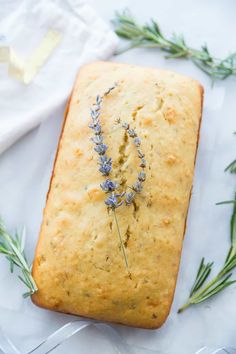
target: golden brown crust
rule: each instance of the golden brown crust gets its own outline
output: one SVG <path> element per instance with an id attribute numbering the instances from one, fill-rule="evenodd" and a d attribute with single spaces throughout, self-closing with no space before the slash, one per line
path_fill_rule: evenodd
<path id="1" fill-rule="evenodd" d="M 169 313 L 174 294 L 190 195 L 201 117 L 203 88 L 193 80 L 167 71 L 136 67 L 123 64 L 97 62 L 82 68 L 77 79 L 65 118 L 57 153 L 33 268 L 33 274 L 39 287 L 39 292 L 32 297 L 33 302 L 39 306 L 57 311 L 144 328 L 158 328 L 163 324 Z M 150 168 L 144 191 L 137 201 L 138 211 L 134 212 L 131 208 L 119 209 L 119 221 L 124 234 L 129 233 L 127 252 L 132 274 L 132 281 L 126 274 L 114 226 L 104 206 L 104 197 L 99 188 L 102 178 L 97 170 L 97 164 L 89 140 L 91 133 L 88 128 L 89 110 L 97 94 L 101 94 L 118 79 L 119 86 L 104 105 L 102 117 L 110 154 L 114 159 L 113 171 L 120 171 L 129 180 L 134 179 L 136 168 L 130 168 L 137 164 L 130 143 L 126 148 L 123 144 L 122 132 L 115 133 L 115 145 L 112 127 L 117 116 L 132 122 L 142 138 Z"/>
<path id="2" fill-rule="evenodd" d="M 199 84 L 199 88 L 201 99 L 201 112 L 199 125 L 197 139 L 197 146 L 194 159 L 194 166 L 195 166 L 197 155 L 197 151 L 199 143 L 200 137 L 200 130 L 202 118 L 203 102 L 204 90 L 202 86 L 200 85 Z M 186 216 L 184 224 L 183 241 L 184 239 L 187 223 L 188 215 L 190 203 L 192 192 L 192 185 L 190 191 L 188 204 Z M 170 303 L 169 311 L 168 312 L 165 320 L 166 320 L 170 312 L 175 292 L 177 280 L 177 276 L 176 279 L 176 280 L 172 295 L 172 297 Z M 183 242 L 182 241 L 181 254 L 182 252 L 183 246 Z M 179 263 L 178 270 L 179 268 L 181 259 L 179 259 Z"/>
<path id="3" fill-rule="evenodd" d="M 64 117 L 62 125 L 61 131 L 57 148 L 54 160 L 52 172 L 50 179 L 48 191 L 46 197 L 46 203 L 51 189 L 52 181 L 53 180 L 55 167 L 59 152 L 60 145 L 67 117 L 71 100 L 72 94 L 71 94 L 66 104 L 66 108 L 64 113 Z M 40 307 L 44 307 L 43 306 L 38 299 L 38 298 L 35 293 L 31 297 L 32 302 L 36 305 Z M 34 278 L 35 276 L 37 266 L 35 261 L 33 264 L 32 270 L 32 274 Z M 40 238 L 38 241 L 38 243 L 35 252 L 37 255 L 40 242 Z M 45 206 L 43 213 L 43 217 L 44 217 L 46 208 Z M 42 229 L 42 225 L 41 224 L 40 233 L 41 234 Z"/>
<path id="4" fill-rule="evenodd" d="M 64 118 L 62 124 L 61 131 L 59 137 L 58 143 L 56 151 L 53 165 L 52 172 L 49 183 L 49 185 L 46 197 L 46 202 L 47 204 L 48 197 L 50 192 L 56 164 L 59 152 L 61 141 L 63 135 L 67 117 L 69 110 L 70 105 L 72 97 L 72 93 L 71 93 L 67 101 L 65 110 L 64 114 Z M 34 304 L 40 307 L 41 307 L 40 303 L 38 302 L 37 301 L 37 296 L 34 294 L 31 298 Z M 34 278 L 34 276 L 36 266 L 36 264 L 34 261 L 32 269 L 32 274 Z M 40 243 L 40 237 L 39 239 L 35 250 L 35 254 L 37 254 L 39 245 Z M 46 205 L 43 212 L 43 216 L 44 218 L 45 214 Z M 41 234 L 42 229 L 42 225 L 41 224 L 40 233 Z M 78 75 L 79 77 L 79 72 Z"/>

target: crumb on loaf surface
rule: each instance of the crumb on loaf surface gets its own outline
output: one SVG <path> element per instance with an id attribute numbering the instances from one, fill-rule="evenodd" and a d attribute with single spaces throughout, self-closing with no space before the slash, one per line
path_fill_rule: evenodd
<path id="1" fill-rule="evenodd" d="M 163 324 L 168 315 L 173 298 L 179 265 L 186 219 L 192 183 L 202 104 L 202 89 L 198 82 L 184 76 L 168 71 L 107 62 L 96 62 L 85 66 L 80 70 L 69 105 L 62 135 L 60 141 L 33 266 L 33 275 L 40 290 L 32 298 L 37 305 L 54 310 L 144 328 L 157 328 Z M 116 211 L 120 226 L 132 275 L 132 279 L 127 275 L 112 214 L 108 213 L 104 201 L 105 196 L 99 185 L 105 180 L 98 171 L 97 156 L 90 141 L 91 131 L 88 126 L 90 121 L 90 108 L 94 102 L 97 94 L 102 94 L 117 81 L 119 86 L 103 101 L 101 120 L 105 141 L 109 148 L 107 153 L 113 158 L 113 171 L 111 177 L 122 184 L 131 184 L 136 180 L 138 163 L 135 149 L 131 140 L 127 140 L 123 129 L 117 129 L 114 123 L 117 118 L 132 123 L 142 140 L 142 146 L 147 162 L 147 176 L 142 193 L 135 198 L 135 203 L 129 207 L 121 207 Z"/>

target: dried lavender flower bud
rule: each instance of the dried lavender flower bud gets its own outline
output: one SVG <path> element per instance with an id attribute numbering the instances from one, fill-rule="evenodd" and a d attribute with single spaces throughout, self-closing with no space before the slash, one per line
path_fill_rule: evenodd
<path id="1" fill-rule="evenodd" d="M 140 181 L 136 181 L 138 182 L 134 183 L 132 187 L 135 192 L 140 193 L 142 191 L 143 187 L 141 182 Z"/>
<path id="2" fill-rule="evenodd" d="M 94 111 L 98 113 L 98 117 L 100 115 L 100 111 L 101 107 L 100 105 L 95 105 L 94 107 Z"/>
<path id="3" fill-rule="evenodd" d="M 111 165 L 101 165 L 101 168 L 100 166 L 99 171 L 103 174 L 101 175 L 108 176 L 111 170 Z"/>
<path id="4" fill-rule="evenodd" d="M 106 155 L 101 155 L 103 156 L 100 156 L 99 162 L 100 166 L 99 170 L 103 175 L 108 176 L 111 170 L 112 166 L 112 159 L 107 157 Z"/>
<path id="5" fill-rule="evenodd" d="M 93 110 L 92 108 L 90 112 L 91 117 L 93 120 L 93 121 L 97 119 L 98 119 L 98 118 L 100 114 L 100 112 L 96 109 Z"/>
<path id="6" fill-rule="evenodd" d="M 107 149 L 108 148 L 106 144 L 98 144 L 100 145 L 96 145 L 94 149 L 99 155 L 104 155 Z"/>
<path id="7" fill-rule="evenodd" d="M 100 105 L 102 101 L 102 97 L 99 95 L 97 95 L 96 100 L 96 104 L 99 106 Z"/>
<path id="8" fill-rule="evenodd" d="M 118 117 L 115 121 L 115 124 L 120 124 L 121 123 L 121 119 L 119 118 Z"/>
<path id="9" fill-rule="evenodd" d="M 134 140 L 134 144 L 137 146 L 135 147 L 139 147 L 141 143 L 141 139 L 139 137 L 135 137 Z"/>
<path id="10" fill-rule="evenodd" d="M 95 125 L 94 122 L 90 124 L 89 123 L 89 128 L 92 129 L 94 129 Z"/>
<path id="11" fill-rule="evenodd" d="M 128 133 L 130 137 L 133 137 L 131 138 L 137 137 L 137 135 L 134 129 L 128 129 Z"/>
<path id="12" fill-rule="evenodd" d="M 104 95 L 108 95 L 116 86 L 117 88 L 118 83 L 115 83 L 114 85 L 107 90 L 104 94 Z"/>
<path id="13" fill-rule="evenodd" d="M 125 196 L 127 206 L 128 205 L 132 204 L 133 201 L 135 197 L 135 193 L 133 192 L 129 192 L 131 193 L 126 193 Z"/>
<path id="14" fill-rule="evenodd" d="M 140 149 L 136 150 L 138 151 L 138 157 L 140 158 L 144 158 L 145 156 L 141 150 Z"/>
<path id="15" fill-rule="evenodd" d="M 93 123 L 89 125 L 89 128 L 93 129 L 96 135 L 98 135 L 102 133 L 101 124 L 100 126 L 99 122 L 96 121 L 94 122 Z"/>
<path id="16" fill-rule="evenodd" d="M 104 143 L 103 142 L 103 137 L 100 135 L 95 135 L 91 140 L 97 145 Z"/>
<path id="17" fill-rule="evenodd" d="M 102 133 L 101 126 L 100 124 L 96 124 L 94 128 L 93 128 L 96 135 L 100 135 Z"/>
<path id="18" fill-rule="evenodd" d="M 112 192 L 118 187 L 118 184 L 117 183 L 112 181 L 109 179 L 106 180 L 106 181 L 101 184 L 100 185 L 103 191 L 107 192 L 105 193 Z"/>
<path id="19" fill-rule="evenodd" d="M 141 160 L 140 167 L 145 168 L 146 166 L 146 161 L 143 157 Z"/>
<path id="20" fill-rule="evenodd" d="M 100 164 L 106 164 L 104 163 L 111 164 L 112 163 L 112 159 L 107 157 L 105 154 L 104 156 L 100 156 L 99 161 Z"/>
<path id="21" fill-rule="evenodd" d="M 138 176 L 138 180 L 141 182 L 144 182 L 146 179 L 146 175 L 144 171 L 141 171 Z"/>
<path id="22" fill-rule="evenodd" d="M 126 122 L 125 121 L 122 125 L 122 127 L 126 130 L 130 129 L 129 128 L 129 124 Z"/>
<path id="23" fill-rule="evenodd" d="M 110 208 L 114 210 L 115 209 L 122 205 L 124 203 L 123 201 L 119 201 L 119 199 L 121 196 L 121 194 L 111 193 L 107 199 L 105 200 L 105 204 Z"/>

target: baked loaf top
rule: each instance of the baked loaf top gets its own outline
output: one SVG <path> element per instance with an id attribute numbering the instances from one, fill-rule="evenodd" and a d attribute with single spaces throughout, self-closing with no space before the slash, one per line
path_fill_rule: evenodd
<path id="1" fill-rule="evenodd" d="M 202 98 L 202 89 L 198 82 L 175 73 L 167 71 L 108 62 L 95 62 L 84 67 L 80 70 L 69 105 L 62 134 L 59 145 L 33 267 L 33 275 L 40 290 L 33 296 L 33 301 L 38 305 L 46 308 L 73 314 L 145 328 L 156 328 L 162 325 L 168 315 L 173 297 L 179 265 L 186 219 L 192 183 L 201 114 Z M 142 193 L 138 195 L 131 206 L 121 206 L 116 212 L 130 268 L 131 278 L 127 274 L 120 246 L 114 219 L 104 203 L 105 196 L 99 185 L 105 180 L 99 171 L 97 157 L 91 137 L 93 132 L 89 129 L 90 117 L 90 110 L 98 94 L 102 94 L 117 81 L 118 85 L 104 100 L 100 117 L 105 142 L 108 146 L 108 154 L 114 160 L 111 178 L 131 186 L 137 178 L 137 167 L 139 163 L 134 145 L 126 136 L 124 129 L 116 127 L 115 121 L 119 118 L 131 124 L 142 140 L 142 147 L 147 163 L 146 172 L 147 176 Z"/>

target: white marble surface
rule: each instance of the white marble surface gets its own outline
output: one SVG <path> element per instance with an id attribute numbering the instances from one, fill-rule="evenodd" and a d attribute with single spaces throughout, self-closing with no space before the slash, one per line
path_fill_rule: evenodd
<path id="1" fill-rule="evenodd" d="M 149 330 L 133 329 L 121 326 L 113 326 L 128 343 L 142 346 L 170 354 L 191 354 L 204 345 L 236 345 L 235 332 L 236 302 L 236 284 L 220 295 L 211 300 L 190 309 L 181 315 L 177 315 L 176 311 L 186 298 L 197 267 L 202 256 L 215 261 L 215 270 L 223 262 L 229 243 L 229 222 L 231 207 L 215 207 L 215 202 L 232 197 L 235 186 L 235 177 L 223 173 L 225 165 L 235 157 L 236 139 L 232 134 L 236 129 L 235 107 L 236 79 L 216 83 L 213 89 L 209 79 L 189 62 L 182 60 L 174 60 L 166 61 L 158 50 L 142 50 L 138 49 L 111 59 L 118 61 L 149 66 L 169 68 L 191 76 L 199 80 L 205 86 L 205 100 L 202 127 L 194 181 L 194 185 L 175 298 L 170 315 L 165 325 L 159 330 Z M 56 147 L 61 125 L 64 107 L 51 113 L 47 121 L 22 139 L 0 157 L 0 212 L 10 229 L 26 225 L 28 234 L 26 252 L 32 258 L 36 242 Z M 129 0 L 114 1 L 102 0 L 88 0 L 107 22 L 113 16 L 114 10 L 129 7 L 140 20 L 146 20 L 150 17 L 156 17 L 165 33 L 171 34 L 174 29 L 178 33 L 184 33 L 188 42 L 194 47 L 208 42 L 211 50 L 219 56 L 224 56 L 231 50 L 235 50 L 236 24 L 235 20 L 236 4 L 234 0 L 201 0 L 197 1 L 191 0 L 166 1 L 152 0 L 141 1 Z M 39 309 L 32 305 L 30 301 L 21 299 L 22 287 L 13 276 L 9 276 L 8 265 L 2 256 L 0 262 L 0 325 L 14 342 L 23 352 L 31 348 L 47 335 L 72 317 Z M 58 353 L 112 353 L 112 349 L 103 343 L 99 334 L 91 328 L 86 330 L 64 346 Z"/>

